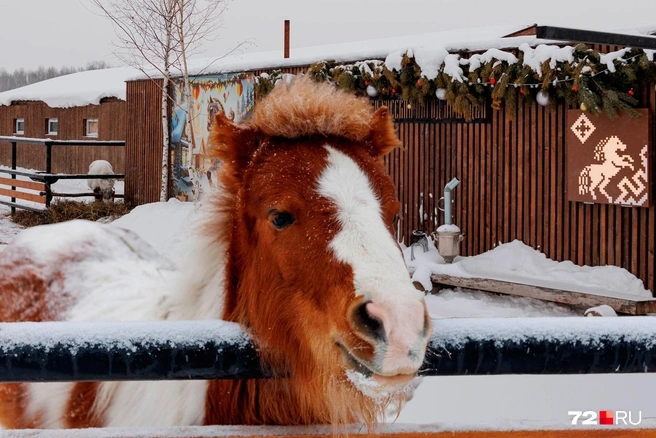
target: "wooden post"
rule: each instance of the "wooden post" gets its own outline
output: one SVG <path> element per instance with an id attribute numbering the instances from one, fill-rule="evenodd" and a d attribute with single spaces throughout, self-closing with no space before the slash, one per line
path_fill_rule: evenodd
<path id="1" fill-rule="evenodd" d="M 290 56 L 290 20 L 284 20 L 284 58 L 289 58 Z"/>
<path id="2" fill-rule="evenodd" d="M 49 174 L 52 172 L 52 143 L 48 142 L 45 142 L 46 150 L 46 173 Z"/>
<path id="3" fill-rule="evenodd" d="M 11 159 L 12 163 L 12 170 L 16 171 L 17 163 L 17 144 L 15 141 L 11 143 L 11 151 L 12 155 Z M 13 215 L 16 211 L 16 210 L 15 206 L 11 206 L 11 214 Z M 16 198 L 12 197 L 10 202 L 15 203 L 16 202 Z M 12 173 L 11 178 L 12 179 L 16 179 L 16 174 Z M 16 190 L 16 186 L 12 186 L 11 189 L 12 191 Z"/>

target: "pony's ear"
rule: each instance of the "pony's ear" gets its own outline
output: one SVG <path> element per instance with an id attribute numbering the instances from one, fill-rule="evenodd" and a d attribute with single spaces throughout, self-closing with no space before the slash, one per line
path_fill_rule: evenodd
<path id="1" fill-rule="evenodd" d="M 233 171 L 239 173 L 246 168 L 259 143 L 259 132 L 245 124 L 238 125 L 231 122 L 220 110 L 216 115 L 211 131 L 210 139 L 213 155 L 228 165 L 232 167 Z"/>
<path id="2" fill-rule="evenodd" d="M 396 134 L 391 116 L 387 107 L 383 106 L 374 113 L 371 125 L 370 140 L 373 147 L 374 155 L 379 158 L 382 157 L 390 152 L 394 149 L 401 146 L 401 142 Z"/>

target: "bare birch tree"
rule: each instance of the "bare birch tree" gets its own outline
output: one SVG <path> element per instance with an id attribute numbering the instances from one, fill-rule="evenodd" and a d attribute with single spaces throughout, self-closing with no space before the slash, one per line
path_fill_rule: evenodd
<path id="1" fill-rule="evenodd" d="M 226 1 L 215 1 L 205 2 L 204 6 L 199 5 L 198 0 L 179 0 L 179 5 L 176 17 L 177 40 L 179 44 L 179 55 L 180 69 L 183 81 L 183 91 L 187 104 L 187 114 L 186 121 L 191 143 L 193 148 L 197 146 L 193 123 L 197 116 L 194 106 L 190 104 L 192 100 L 188 58 L 199 50 L 201 43 L 216 33 L 222 22 L 223 13 L 228 5 Z M 189 163 L 191 167 L 192 154 L 189 154 Z"/>
<path id="2" fill-rule="evenodd" d="M 113 22 L 118 39 L 116 55 L 124 62 L 139 69 L 149 77 L 153 76 L 153 72 L 163 79 L 161 100 L 163 141 L 162 148 L 162 177 L 160 191 L 160 200 L 166 202 L 168 191 L 169 157 L 169 131 L 168 104 L 171 99 L 168 91 L 173 69 L 178 70 L 183 74 L 184 90 L 188 111 L 192 109 L 187 59 L 199 49 L 203 41 L 213 37 L 221 23 L 221 15 L 225 11 L 228 0 L 213 0 L 206 2 L 206 6 L 200 7 L 195 0 L 89 0 Z M 193 150 L 193 133 L 190 132 L 192 144 L 189 156 Z M 187 124 L 192 118 L 192 114 L 187 114 Z"/>

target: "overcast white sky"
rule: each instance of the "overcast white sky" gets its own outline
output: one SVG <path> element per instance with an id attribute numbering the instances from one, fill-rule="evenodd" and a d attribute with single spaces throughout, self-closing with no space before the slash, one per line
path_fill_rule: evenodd
<path id="1" fill-rule="evenodd" d="M 291 19 L 292 49 L 298 47 L 461 28 L 503 24 L 540 24 L 601 30 L 656 23 L 656 0 L 486 0 L 247 0 L 232 0 L 220 38 L 207 45 L 204 55 L 213 57 L 221 55 L 241 41 L 250 40 L 253 44 L 248 51 L 282 50 L 283 19 Z M 83 65 L 92 60 L 105 60 L 118 66 L 118 61 L 113 57 L 111 41 L 115 37 L 109 21 L 91 12 L 90 0 L 0 0 L 0 15 L 2 22 L 0 29 L 0 67 L 11 71 L 20 67 L 31 69 L 40 66 Z"/>

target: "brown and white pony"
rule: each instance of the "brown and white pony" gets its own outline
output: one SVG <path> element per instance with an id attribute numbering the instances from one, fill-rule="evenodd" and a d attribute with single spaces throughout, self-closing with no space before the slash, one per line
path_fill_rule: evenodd
<path id="1" fill-rule="evenodd" d="M 394 186 L 380 164 L 381 157 L 399 145 L 387 109 L 372 110 L 369 103 L 332 87 L 298 78 L 291 86 L 279 87 L 259 103 L 249 121 L 235 126 L 219 112 L 211 135 L 216 155 L 223 163 L 220 175 L 221 190 L 206 200 L 199 229 L 188 249 L 191 270 L 176 270 L 128 230 L 82 221 L 34 228 L 21 233 L 0 256 L 0 319 L 4 321 L 91 320 L 183 320 L 219 318 L 240 323 L 253 337 L 261 351 L 263 362 L 281 378 L 259 380 L 0 384 L 0 421 L 8 428 L 197 425 L 206 424 L 344 424 L 358 422 L 371 425 L 380 420 L 388 408 L 405 400 L 412 389 L 432 331 L 422 294 L 413 287 L 393 232 L 392 221 L 399 208 Z"/>

